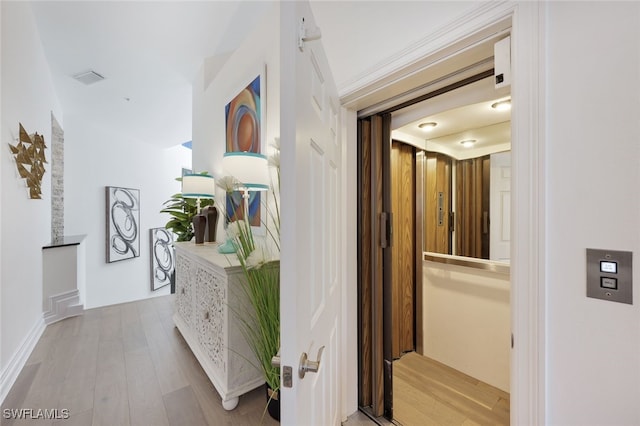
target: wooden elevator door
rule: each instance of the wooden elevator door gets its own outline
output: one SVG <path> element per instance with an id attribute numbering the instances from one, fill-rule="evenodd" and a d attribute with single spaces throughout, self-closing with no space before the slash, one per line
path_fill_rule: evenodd
<path id="1" fill-rule="evenodd" d="M 490 225 L 489 221 L 490 183 L 490 156 L 481 157 L 458 161 L 456 172 L 456 251 L 456 255 L 485 259 L 489 259 Z"/>
<path id="2" fill-rule="evenodd" d="M 443 154 L 431 152 L 425 152 L 425 156 L 424 209 L 424 251 L 443 254 L 451 254 L 451 164 L 451 157 Z"/>
<path id="3" fill-rule="evenodd" d="M 415 308 L 414 304 L 415 286 L 415 245 L 416 241 L 415 230 L 415 147 L 394 141 L 392 145 L 391 158 L 391 187 L 393 222 L 392 261 L 392 331 L 392 355 L 394 359 L 400 357 L 402 353 L 415 350 Z"/>

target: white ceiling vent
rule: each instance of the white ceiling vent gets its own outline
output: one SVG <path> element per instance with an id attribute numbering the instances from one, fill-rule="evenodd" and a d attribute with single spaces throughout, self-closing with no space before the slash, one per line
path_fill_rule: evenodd
<path id="1" fill-rule="evenodd" d="M 74 75 L 73 78 L 87 85 L 93 84 L 102 80 L 104 80 L 104 77 L 98 73 L 94 71 L 86 71 L 88 72 L 84 72 Z"/>

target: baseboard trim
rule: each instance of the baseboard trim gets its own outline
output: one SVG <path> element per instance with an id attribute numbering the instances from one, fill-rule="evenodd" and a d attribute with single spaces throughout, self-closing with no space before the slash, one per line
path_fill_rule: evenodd
<path id="1" fill-rule="evenodd" d="M 32 352 L 46 327 L 43 318 L 39 318 L 22 342 L 20 346 L 8 363 L 6 367 L 0 375 L 0 404 L 4 403 L 6 397 Z"/>
<path id="2" fill-rule="evenodd" d="M 75 289 L 70 291 L 51 296 L 49 299 L 49 310 L 43 314 L 44 323 L 48 325 L 69 317 L 80 315 L 84 312 L 84 307 L 80 302 L 79 291 Z"/>

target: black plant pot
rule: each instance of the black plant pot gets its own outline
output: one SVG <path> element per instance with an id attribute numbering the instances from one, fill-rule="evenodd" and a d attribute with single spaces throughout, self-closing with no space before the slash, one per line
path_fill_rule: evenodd
<path id="1" fill-rule="evenodd" d="M 265 387 L 267 402 L 267 409 L 271 417 L 276 420 L 280 422 L 280 408 L 279 391 L 274 391 L 270 388 L 268 384 L 265 383 Z"/>

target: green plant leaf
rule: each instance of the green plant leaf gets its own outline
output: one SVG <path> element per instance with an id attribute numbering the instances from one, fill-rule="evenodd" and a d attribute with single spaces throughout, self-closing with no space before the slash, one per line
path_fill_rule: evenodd
<path id="1" fill-rule="evenodd" d="M 176 241 L 189 241 L 193 238 L 192 219 L 197 211 L 197 200 L 190 198 L 184 198 L 181 193 L 176 193 L 171 196 L 171 198 L 163 203 L 163 207 L 159 212 L 168 214 L 171 216 L 168 222 L 166 223 L 165 228 L 171 230 L 176 236 Z M 214 200 L 210 199 L 201 200 L 200 206 L 204 207 L 215 204 Z M 182 177 L 176 178 L 176 180 L 181 181 Z M 206 175 L 208 172 L 199 173 Z"/>
<path id="2" fill-rule="evenodd" d="M 176 211 L 174 211 L 170 213 L 172 215 L 177 219 L 184 221 L 190 222 L 193 216 L 187 213 Z"/>

